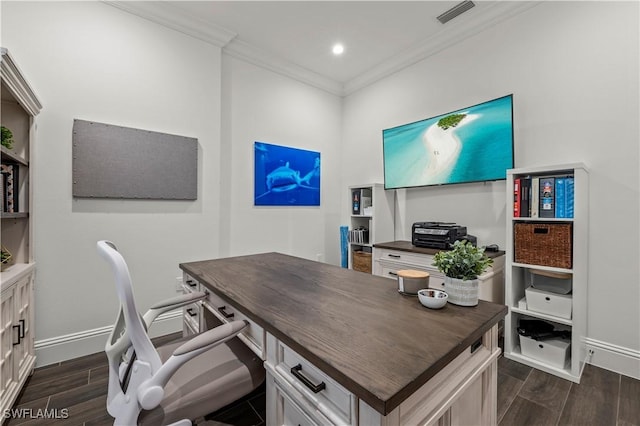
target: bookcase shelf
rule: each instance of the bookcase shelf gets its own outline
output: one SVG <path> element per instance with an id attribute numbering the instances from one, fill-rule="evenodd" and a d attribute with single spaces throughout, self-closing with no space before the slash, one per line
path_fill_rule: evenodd
<path id="1" fill-rule="evenodd" d="M 28 83 L 7 50 L 0 47 L 1 55 L 0 66 L 1 124 L 12 132 L 13 143 L 10 149 L 2 145 L 0 151 L 0 159 L 3 166 L 1 218 L 1 242 L 3 249 L 11 253 L 10 261 L 2 265 L 0 276 L 0 311 L 3 323 L 0 332 L 0 412 L 4 412 L 12 406 L 33 369 L 35 365 L 34 288 L 35 264 L 33 253 L 33 231 L 32 216 L 28 213 L 33 206 L 32 193 L 32 180 L 33 166 L 31 158 L 36 129 L 35 117 L 42 107 Z M 11 192 L 5 185 L 11 183 Z M 11 204 L 4 205 L 6 200 L 11 200 Z"/>
<path id="2" fill-rule="evenodd" d="M 507 215 L 506 233 L 507 251 L 505 274 L 505 302 L 509 307 L 509 312 L 505 320 L 505 357 L 574 382 L 579 382 L 586 358 L 587 350 L 585 344 L 587 318 L 588 258 L 588 171 L 582 163 L 514 169 L 507 171 Z M 546 179 L 556 176 L 568 176 L 572 178 L 573 192 L 570 202 L 573 209 L 573 217 L 514 217 L 514 205 L 517 198 L 514 191 L 517 178 L 523 180 L 537 178 Z M 527 222 L 542 226 L 570 226 L 570 251 L 571 268 L 559 267 L 553 264 L 553 258 L 548 262 L 530 262 L 515 261 L 518 252 L 522 259 L 523 241 L 516 242 L 515 227 Z M 517 330 L 521 319 L 534 320 L 541 320 L 553 325 L 556 330 L 571 331 L 571 337 L 566 364 L 561 368 L 536 355 L 524 354 L 520 342 L 520 336 Z M 521 303 L 527 293 L 527 289 L 532 289 L 532 271 L 537 271 L 565 274 L 571 281 L 571 292 L 563 297 L 569 297 L 571 312 L 570 318 L 563 317 L 531 309 L 530 302 Z M 554 241 L 543 240 L 537 251 L 545 253 L 555 253 L 556 248 Z M 553 292 L 544 293 L 552 298 L 559 295 Z M 529 209 L 537 209 L 540 205 L 531 205 Z"/>
<path id="3" fill-rule="evenodd" d="M 348 268 L 354 269 L 354 251 L 365 251 L 368 255 L 369 260 L 368 267 L 363 269 L 361 263 L 362 259 L 358 259 L 359 261 L 356 269 L 372 273 L 372 259 L 371 255 L 373 244 L 394 239 L 393 191 L 385 191 L 383 184 L 375 183 L 376 184 L 353 185 L 348 187 L 350 218 L 349 231 L 362 227 L 368 229 L 368 239 L 361 242 L 349 242 L 348 247 Z M 362 194 L 366 194 L 366 198 L 370 198 L 370 207 L 368 199 L 366 204 L 371 214 L 354 214 L 354 194 L 358 194 L 358 209 L 363 212 L 365 204 L 362 204 Z"/>
<path id="4" fill-rule="evenodd" d="M 2 212 L 1 211 L 0 216 L 3 219 L 14 219 L 29 218 L 29 212 L 14 212 L 10 213 L 6 212 Z"/>

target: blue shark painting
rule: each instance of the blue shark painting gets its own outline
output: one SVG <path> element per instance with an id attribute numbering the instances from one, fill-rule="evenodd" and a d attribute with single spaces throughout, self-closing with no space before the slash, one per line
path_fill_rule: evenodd
<path id="1" fill-rule="evenodd" d="M 320 206 L 320 153 L 311 151 L 259 142 L 254 142 L 254 205 L 279 206 Z"/>

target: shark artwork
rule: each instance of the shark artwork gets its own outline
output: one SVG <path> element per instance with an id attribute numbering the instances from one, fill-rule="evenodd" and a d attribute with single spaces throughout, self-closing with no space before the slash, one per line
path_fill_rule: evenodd
<path id="1" fill-rule="evenodd" d="M 316 152 L 258 142 L 255 142 L 254 147 L 255 162 L 254 199 L 254 205 L 320 205 L 320 153 Z M 301 177 L 301 171 L 305 172 Z"/>

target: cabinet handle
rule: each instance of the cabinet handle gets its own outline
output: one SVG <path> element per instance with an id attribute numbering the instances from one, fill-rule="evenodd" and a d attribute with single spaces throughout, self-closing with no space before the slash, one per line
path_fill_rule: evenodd
<path id="1" fill-rule="evenodd" d="M 190 308 L 187 308 L 189 309 L 186 309 L 187 314 L 191 316 L 192 317 L 198 316 L 197 315 L 197 313 L 192 310 L 194 309 Z"/>
<path id="2" fill-rule="evenodd" d="M 400 259 L 401 257 L 400 255 L 388 254 L 388 258 L 389 257 L 397 259 Z"/>
<path id="3" fill-rule="evenodd" d="M 18 340 L 17 342 L 13 342 L 13 346 L 15 346 L 19 345 L 22 340 L 23 338 L 24 340 L 24 328 L 25 330 L 24 324 L 24 320 L 19 320 L 20 324 L 16 325 L 13 326 L 14 329 L 18 328 Z"/>
<path id="4" fill-rule="evenodd" d="M 398 274 L 395 272 L 389 271 L 388 274 L 389 275 L 396 277 L 397 277 Z"/>
<path id="5" fill-rule="evenodd" d="M 186 281 L 186 284 L 191 287 L 196 287 L 197 285 L 197 283 L 193 282 L 195 281 L 190 279 Z"/>
<path id="6" fill-rule="evenodd" d="M 229 319 L 234 317 L 234 313 L 227 313 L 226 310 L 226 306 L 222 306 L 217 309 L 221 314 L 222 314 L 224 318 Z"/>
<path id="7" fill-rule="evenodd" d="M 301 364 L 297 364 L 297 365 L 291 368 L 291 374 L 300 380 L 305 386 L 309 388 L 312 392 L 317 393 L 325 389 L 327 387 L 323 381 L 319 384 L 314 384 L 305 376 L 301 373 L 302 368 Z"/>

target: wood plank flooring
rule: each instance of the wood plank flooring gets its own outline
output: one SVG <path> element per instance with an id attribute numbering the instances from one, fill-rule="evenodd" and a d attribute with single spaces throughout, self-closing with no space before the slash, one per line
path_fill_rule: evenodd
<path id="1" fill-rule="evenodd" d="M 554 425 L 599 426 L 640 426 L 640 381 L 590 365 L 586 365 L 580 385 L 570 382 L 501 357 L 498 364 L 498 414 L 499 426 Z M 24 418 L 9 418 L 3 425 L 104 425 L 111 425 L 113 420 L 106 411 L 107 373 L 107 361 L 104 352 L 91 355 L 36 369 L 19 397 L 14 409 L 26 409 Z M 207 424 L 240 426 L 265 425 L 265 392 L 264 385 L 246 398 L 207 417 Z M 65 418 L 49 419 L 37 418 L 38 408 Z M 161 344 L 180 338 L 179 333 L 154 339 L 154 344 Z"/>

